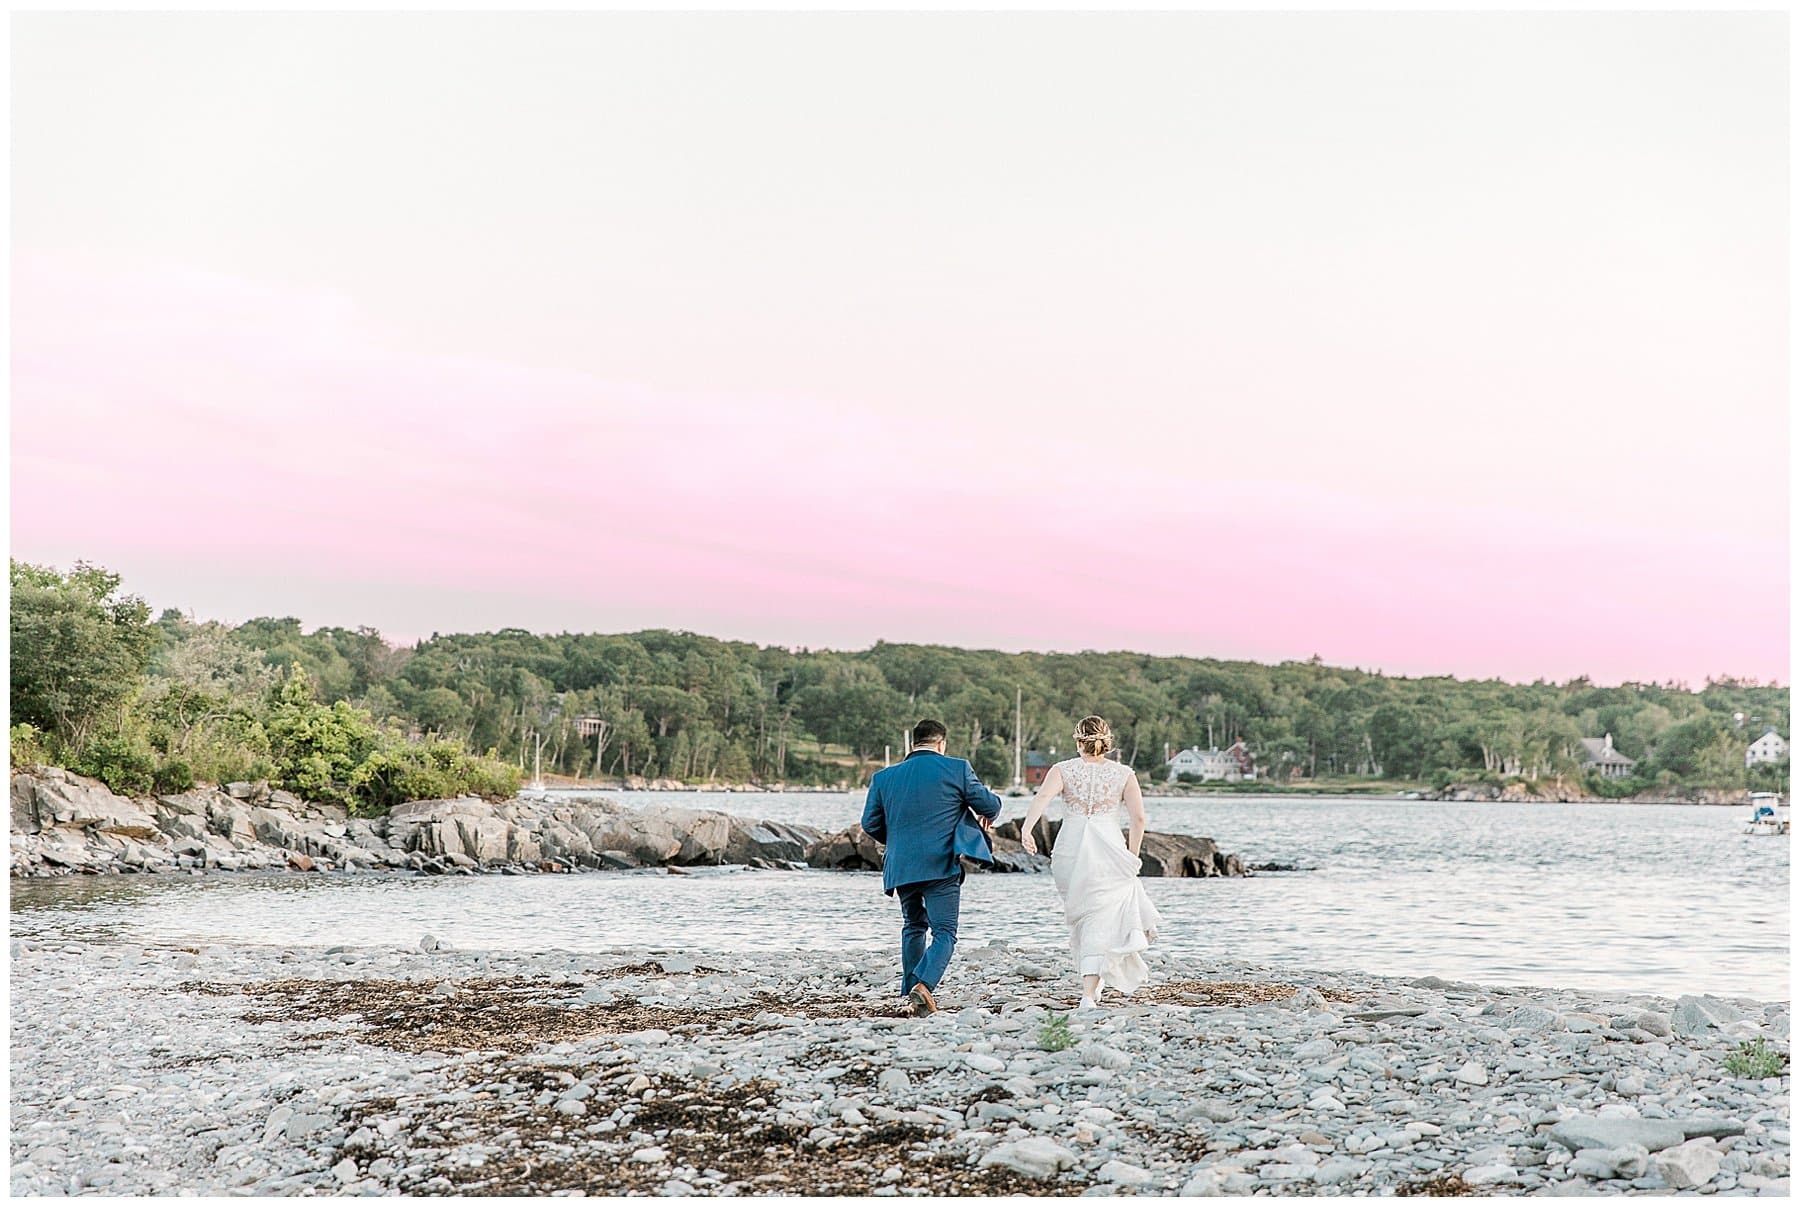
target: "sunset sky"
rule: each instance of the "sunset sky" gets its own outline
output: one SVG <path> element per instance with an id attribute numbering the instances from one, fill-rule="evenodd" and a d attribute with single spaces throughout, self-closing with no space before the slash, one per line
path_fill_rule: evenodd
<path id="1" fill-rule="evenodd" d="M 860 647 L 881 639 L 1021 649 L 1124 649 L 1270 661 L 1307 657 L 1406 674 L 1599 679 L 1788 678 L 1787 19 L 1781 14 L 319 15 L 14 15 L 11 548 L 28 561 L 107 564 L 154 605 L 235 621 L 270 613 L 418 638 L 436 631 L 681 629 L 790 645 Z"/>

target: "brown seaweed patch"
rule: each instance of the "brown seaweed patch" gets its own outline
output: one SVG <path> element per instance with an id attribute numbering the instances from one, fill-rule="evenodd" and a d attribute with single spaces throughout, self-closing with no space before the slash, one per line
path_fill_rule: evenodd
<path id="1" fill-rule="evenodd" d="M 205 995 L 244 994 L 256 1003 L 244 1016 L 248 1022 L 307 1022 L 347 1018 L 360 1020 L 363 1028 L 353 1034 L 363 1042 L 405 1051 L 523 1051 L 542 1044 L 651 1030 L 675 1032 L 729 1032 L 766 1029 L 769 1023 L 752 1021 L 765 1011 L 812 1019 L 896 1018 L 902 1011 L 892 1003 L 856 998 L 784 998 L 766 994 L 741 1007 L 723 1008 L 652 1006 L 630 1000 L 609 1004 L 569 1004 L 541 999 L 584 987 L 578 982 L 516 977 L 445 982 L 434 981 L 289 979 L 234 985 L 191 983 L 182 988 Z"/>
<path id="2" fill-rule="evenodd" d="M 1168 982 L 1145 987 L 1129 999 L 1132 1004 L 1141 1003 L 1217 1007 L 1247 1007 L 1285 1000 L 1297 991 L 1297 986 L 1280 983 L 1189 981 Z M 1358 1000 L 1358 996 L 1336 988 L 1318 988 L 1320 995 L 1329 1001 L 1350 1002 Z"/>
<path id="3" fill-rule="evenodd" d="M 657 1160 L 634 1159 L 643 1147 L 616 1135 L 589 1138 L 568 1119 L 526 1100 L 461 1107 L 454 1122 L 460 1139 L 505 1137 L 504 1152 L 480 1165 L 452 1165 L 441 1169 L 418 1190 L 444 1189 L 459 1195 L 539 1195 L 561 1190 L 616 1194 L 655 1193 L 681 1175 L 699 1180 L 698 1192 L 733 1187 L 749 1193 L 799 1195 L 865 1195 L 883 1185 L 903 1192 L 951 1195 L 1075 1194 L 1085 1187 L 1077 1182 L 1035 1182 L 1004 1170 L 973 1168 L 961 1154 L 931 1152 L 932 1130 L 901 1121 L 865 1128 L 843 1138 L 841 1145 L 813 1143 L 808 1129 L 775 1120 L 778 1085 L 763 1080 L 732 1086 L 659 1079 L 650 1100 L 639 1102 L 611 1087 L 600 1090 L 589 1104 L 599 1112 L 625 1104 L 632 1118 L 619 1129 L 656 1134 Z"/>
<path id="4" fill-rule="evenodd" d="M 1474 1195 L 1477 1191 L 1460 1174 L 1452 1172 L 1433 1176 L 1427 1179 L 1400 1184 L 1395 1190 L 1396 1196 L 1424 1196 L 1441 1197 Z"/>

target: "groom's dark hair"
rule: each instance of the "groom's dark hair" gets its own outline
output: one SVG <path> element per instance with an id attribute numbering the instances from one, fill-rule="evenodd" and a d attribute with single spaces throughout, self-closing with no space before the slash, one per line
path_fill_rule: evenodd
<path id="1" fill-rule="evenodd" d="M 947 736 L 948 732 L 947 727 L 941 722 L 931 719 L 926 719 L 918 721 L 912 731 L 912 741 L 914 746 L 927 745 Z"/>

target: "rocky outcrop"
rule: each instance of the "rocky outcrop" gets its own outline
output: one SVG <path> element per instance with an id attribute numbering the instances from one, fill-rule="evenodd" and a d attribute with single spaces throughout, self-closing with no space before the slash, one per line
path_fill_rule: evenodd
<path id="1" fill-rule="evenodd" d="M 883 845 L 869 836 L 858 823 L 843 831 L 820 839 L 808 847 L 804 856 L 805 862 L 812 867 L 834 870 L 857 870 L 880 871 L 884 865 Z"/>
<path id="2" fill-rule="evenodd" d="M 472 872 L 480 869 L 551 871 L 729 864 L 774 868 L 799 865 L 821 834 L 806 827 L 665 805 L 636 811 L 603 797 L 492 802 L 476 798 L 410 802 L 379 818 L 352 818 L 340 807 L 306 802 L 263 784 L 237 784 L 132 800 L 112 792 L 102 783 L 54 768 L 15 775 L 12 781 L 11 874 L 21 876 L 117 871 L 150 873 L 198 870 L 408 870 L 430 873 Z"/>
<path id="3" fill-rule="evenodd" d="M 259 782 L 133 799 L 113 793 L 104 784 L 57 769 L 39 769 L 12 777 L 11 869 L 14 877 L 115 871 L 148 873 L 211 870 L 408 870 L 423 872 L 622 870 L 641 867 L 739 865 L 767 868 L 810 867 L 840 870 L 881 870 L 884 848 L 857 826 L 830 836 L 805 826 L 669 805 L 632 809 L 603 796 L 514 799 L 497 803 L 473 797 L 405 803 L 379 818 L 350 818 L 342 807 L 308 802 Z M 1147 833 L 1141 854 L 1145 876 L 1245 875 L 1243 864 L 1205 838 Z M 1040 822 L 1037 855 L 1024 851 L 1017 820 L 996 828 L 992 871 L 1045 872 L 1059 822 Z"/>
<path id="4" fill-rule="evenodd" d="M 1242 876 L 1250 874 L 1238 856 L 1221 853 L 1210 838 L 1146 833 L 1140 855 L 1142 863 L 1140 875 L 1154 877 Z M 857 825 L 817 840 L 804 854 L 809 866 L 839 870 L 882 870 L 884 848 Z M 1023 849 L 1021 821 L 1013 820 L 996 827 L 992 843 L 995 857 L 991 870 L 998 872 L 1024 872 L 1047 871 L 1050 864 L 1048 856 L 1061 823 L 1041 819 L 1033 831 L 1039 854 L 1028 853 Z M 965 860 L 965 867 L 979 867 Z"/>
<path id="5" fill-rule="evenodd" d="M 1210 838 L 1146 832 L 1140 851 L 1140 875 L 1147 877 L 1183 877 L 1242 876 L 1249 874 L 1249 870 L 1238 856 L 1222 853 Z M 1033 832 L 1034 840 L 1040 852 L 1052 851 L 1061 823 L 1044 818 L 1038 821 Z M 1022 835 L 1022 823 L 1016 820 L 1001 824 L 995 832 L 1003 839 L 1018 840 Z"/>

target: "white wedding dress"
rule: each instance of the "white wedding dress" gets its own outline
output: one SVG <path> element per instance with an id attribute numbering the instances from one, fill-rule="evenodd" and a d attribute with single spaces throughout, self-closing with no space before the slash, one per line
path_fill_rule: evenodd
<path id="1" fill-rule="evenodd" d="M 1052 876 L 1062 898 L 1074 956 L 1080 975 L 1100 975 L 1102 985 L 1130 995 L 1146 981 L 1149 971 L 1141 954 L 1155 938 L 1161 919 L 1139 880 L 1140 859 L 1128 850 L 1118 815 L 1123 793 L 1132 776 L 1131 768 L 1120 763 L 1076 758 L 1058 763 L 1066 812 L 1052 850 Z"/>

